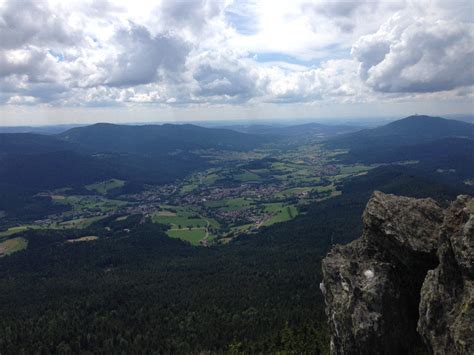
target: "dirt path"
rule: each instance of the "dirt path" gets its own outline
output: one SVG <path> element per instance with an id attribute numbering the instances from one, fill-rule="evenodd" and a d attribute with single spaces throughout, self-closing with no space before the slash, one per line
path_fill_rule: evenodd
<path id="1" fill-rule="evenodd" d="M 205 233 L 206 231 L 205 237 L 199 242 L 204 246 L 208 246 L 209 230 L 210 223 L 206 218 L 206 222 L 207 224 L 205 228 Z"/>

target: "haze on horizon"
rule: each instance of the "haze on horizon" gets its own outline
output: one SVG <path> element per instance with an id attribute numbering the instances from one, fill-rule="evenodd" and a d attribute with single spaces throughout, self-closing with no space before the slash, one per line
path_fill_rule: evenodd
<path id="1" fill-rule="evenodd" d="M 172 121 L 258 119 L 338 118 L 395 116 L 401 117 L 415 113 L 436 115 L 451 114 L 473 114 L 474 54 L 474 4 L 470 1 L 220 1 L 193 0 L 148 2 L 136 1 L 68 1 L 0 0 L 0 125 L 31 125 L 67 123 Z"/>

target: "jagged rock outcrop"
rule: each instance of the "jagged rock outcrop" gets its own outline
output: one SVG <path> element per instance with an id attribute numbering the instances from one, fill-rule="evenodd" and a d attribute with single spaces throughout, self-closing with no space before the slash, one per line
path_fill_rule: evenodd
<path id="1" fill-rule="evenodd" d="M 429 270 L 421 290 L 420 315 L 418 323 L 418 330 L 431 352 L 435 354 L 474 354 L 474 200 L 466 196 L 460 196 L 446 212 L 445 220 L 440 232 L 442 243 L 438 251 L 439 265 L 433 270 Z"/>
<path id="2" fill-rule="evenodd" d="M 445 354 L 453 351 L 447 348 L 458 340 L 460 352 L 469 349 L 469 327 L 462 329 L 458 326 L 471 319 L 473 298 L 472 287 L 472 237 L 472 216 L 470 222 L 465 215 L 460 215 L 459 208 L 466 214 L 466 206 L 472 199 L 461 196 L 446 213 L 433 199 L 414 199 L 375 192 L 368 203 L 363 215 L 364 231 L 361 238 L 345 246 L 335 246 L 322 262 L 324 280 L 321 286 L 326 302 L 326 311 L 331 332 L 331 350 L 333 354 L 409 354 L 424 346 L 420 334 L 430 352 L 443 353 L 439 348 L 444 346 Z M 465 270 L 454 279 L 450 273 L 459 269 Z M 437 293 L 433 291 L 442 280 L 447 288 L 438 288 Z M 456 245 L 450 253 L 446 244 Z M 445 317 L 442 325 L 437 321 L 441 316 Z M 443 337 L 449 327 L 451 336 Z M 451 260 L 440 263 L 438 257 Z M 453 286 L 457 291 L 450 293 Z M 463 237 L 454 238 L 455 234 Z"/>

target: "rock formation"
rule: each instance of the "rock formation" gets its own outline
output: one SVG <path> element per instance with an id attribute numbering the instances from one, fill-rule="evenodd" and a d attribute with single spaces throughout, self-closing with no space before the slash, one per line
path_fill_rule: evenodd
<path id="1" fill-rule="evenodd" d="M 439 233 L 442 243 L 438 251 L 439 265 L 433 270 L 428 271 L 421 290 L 420 315 L 418 323 L 418 330 L 432 353 L 437 354 L 455 353 L 460 354 L 474 354 L 474 199 L 464 196 L 460 196 L 447 211 L 442 228 Z"/>
<path id="2" fill-rule="evenodd" d="M 433 199 L 414 199 L 375 192 L 363 213 L 364 231 L 361 238 L 345 246 L 335 246 L 322 262 L 324 280 L 321 287 L 325 297 L 327 315 L 331 333 L 331 353 L 336 354 L 411 354 L 426 347 L 429 352 L 437 354 L 458 353 L 473 353 L 474 349 L 474 307 L 474 257 L 473 233 L 474 229 L 473 211 L 474 199 L 461 195 L 446 212 Z"/>

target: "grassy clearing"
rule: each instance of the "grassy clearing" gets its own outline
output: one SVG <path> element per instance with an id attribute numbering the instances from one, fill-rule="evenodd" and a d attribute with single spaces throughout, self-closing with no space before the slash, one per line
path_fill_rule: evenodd
<path id="1" fill-rule="evenodd" d="M 246 232 L 247 232 L 251 229 L 255 227 L 255 224 L 251 223 L 249 224 L 241 225 L 232 227 L 231 230 L 235 234 Z"/>
<path id="2" fill-rule="evenodd" d="M 230 211 L 246 208 L 254 204 L 254 200 L 248 200 L 244 198 L 236 198 L 234 199 L 228 199 L 224 200 L 225 204 L 223 210 Z"/>
<path id="3" fill-rule="evenodd" d="M 209 208 L 219 208 L 227 206 L 227 203 L 225 199 L 221 200 L 206 201 L 203 205 Z"/>
<path id="4" fill-rule="evenodd" d="M 249 171 L 244 171 L 243 173 L 239 174 L 233 176 L 234 180 L 240 181 L 243 182 L 254 181 L 258 181 L 261 179 L 259 175 L 256 174 Z"/>
<path id="5" fill-rule="evenodd" d="M 189 242 L 193 245 L 199 245 L 200 240 L 202 240 L 205 236 L 206 235 L 205 228 L 195 228 L 190 230 L 188 229 L 176 229 L 168 230 L 167 232 L 168 236 L 172 237 L 173 238 L 178 238 Z"/>
<path id="6" fill-rule="evenodd" d="M 329 184 L 331 185 L 322 186 L 318 186 L 314 189 L 318 192 L 330 192 L 335 191 L 336 187 L 334 184 Z"/>
<path id="7" fill-rule="evenodd" d="M 9 229 L 0 233 L 0 239 L 4 239 L 11 236 L 28 230 L 35 229 L 81 229 L 85 228 L 89 226 L 93 223 L 97 221 L 106 217 L 107 216 L 95 216 L 97 217 L 81 218 L 75 219 L 58 223 L 54 223 L 46 225 L 23 225 L 9 228 Z"/>
<path id="8" fill-rule="evenodd" d="M 103 212 L 103 213 L 117 209 L 117 208 L 127 204 L 127 202 L 123 201 L 108 199 L 98 196 L 77 196 L 75 195 L 71 196 L 53 195 L 52 198 L 57 203 L 67 204 L 71 206 L 74 212 L 75 211 L 83 212 L 87 211 L 98 212 Z"/>
<path id="9" fill-rule="evenodd" d="M 218 180 L 219 176 L 220 175 L 214 174 L 208 174 L 210 175 L 206 175 L 202 180 L 202 183 L 206 185 L 211 185 L 215 183 Z"/>
<path id="10" fill-rule="evenodd" d="M 17 233 L 22 232 L 28 229 L 28 226 L 18 226 L 16 227 L 12 227 L 6 230 L 7 231 L 0 232 L 0 237 L 7 237 Z"/>
<path id="11" fill-rule="evenodd" d="M 267 175 L 271 173 L 271 170 L 269 169 L 264 168 L 262 169 L 250 169 L 249 172 L 250 172 L 257 175 Z"/>
<path id="12" fill-rule="evenodd" d="M 172 229 L 180 229 L 189 227 L 196 228 L 204 228 L 207 224 L 207 220 L 201 216 L 195 211 L 191 209 L 188 209 L 175 206 L 167 206 L 168 210 L 158 212 L 158 213 L 152 216 L 152 220 L 154 223 L 158 223 L 171 225 Z M 218 226 L 217 222 L 209 220 L 210 224 L 215 225 L 217 228 Z"/>
<path id="13" fill-rule="evenodd" d="M 14 238 L 6 240 L 0 243 L 0 257 L 2 257 L 27 248 L 28 242 L 26 239 L 19 237 L 15 238 Z"/>
<path id="14" fill-rule="evenodd" d="M 95 216 L 97 217 L 84 218 L 80 218 L 62 222 L 57 224 L 52 225 L 51 228 L 56 229 L 70 229 L 74 228 L 81 229 L 85 228 L 89 226 L 93 223 L 101 219 L 105 218 L 105 216 Z"/>
<path id="15" fill-rule="evenodd" d="M 175 228 L 191 227 L 195 228 L 196 227 L 205 227 L 207 224 L 206 220 L 200 217 L 198 218 L 192 218 L 188 216 L 179 215 L 175 216 L 156 216 L 156 215 L 152 217 L 152 221 L 156 223 L 168 224 Z"/>
<path id="16" fill-rule="evenodd" d="M 343 174 L 357 174 L 362 172 L 366 172 L 372 169 L 374 167 L 366 165 L 356 164 L 357 165 L 341 166 L 340 169 L 340 173 Z"/>
<path id="17" fill-rule="evenodd" d="M 199 186 L 197 182 L 196 181 L 192 181 L 182 186 L 182 189 L 181 187 L 180 192 L 184 194 L 189 193 L 196 189 Z"/>
<path id="18" fill-rule="evenodd" d="M 188 178 L 180 189 L 180 194 L 186 194 L 192 192 L 198 188 L 202 185 L 207 186 L 213 185 L 220 177 L 218 170 L 214 169 L 210 169 L 205 172 L 198 173 Z"/>
<path id="19" fill-rule="evenodd" d="M 125 183 L 125 181 L 117 179 L 111 179 L 109 180 L 100 182 L 88 185 L 85 186 L 86 189 L 90 191 L 94 191 L 100 194 L 105 195 L 109 191 L 116 188 L 123 187 Z"/>
<path id="20" fill-rule="evenodd" d="M 79 238 L 66 240 L 67 243 L 71 243 L 84 242 L 93 241 L 98 239 L 98 237 L 96 236 L 84 236 Z"/>
<path id="21" fill-rule="evenodd" d="M 265 212 L 273 213 L 273 216 L 262 225 L 267 226 L 277 223 L 287 221 L 295 217 L 298 213 L 296 207 L 292 205 L 285 205 L 278 203 L 274 203 L 270 204 L 265 204 Z"/>
<path id="22" fill-rule="evenodd" d="M 208 201 L 203 204 L 208 208 L 219 209 L 225 211 L 233 211 L 238 210 L 243 208 L 247 208 L 255 204 L 254 200 L 245 198 L 241 197 L 243 198 L 238 198 L 226 199 L 214 201 Z"/>
<path id="23" fill-rule="evenodd" d="M 313 190 L 314 190 L 318 187 L 297 187 L 295 188 L 290 188 L 279 192 L 274 195 L 276 197 L 280 198 L 292 196 L 296 195 Z"/>

